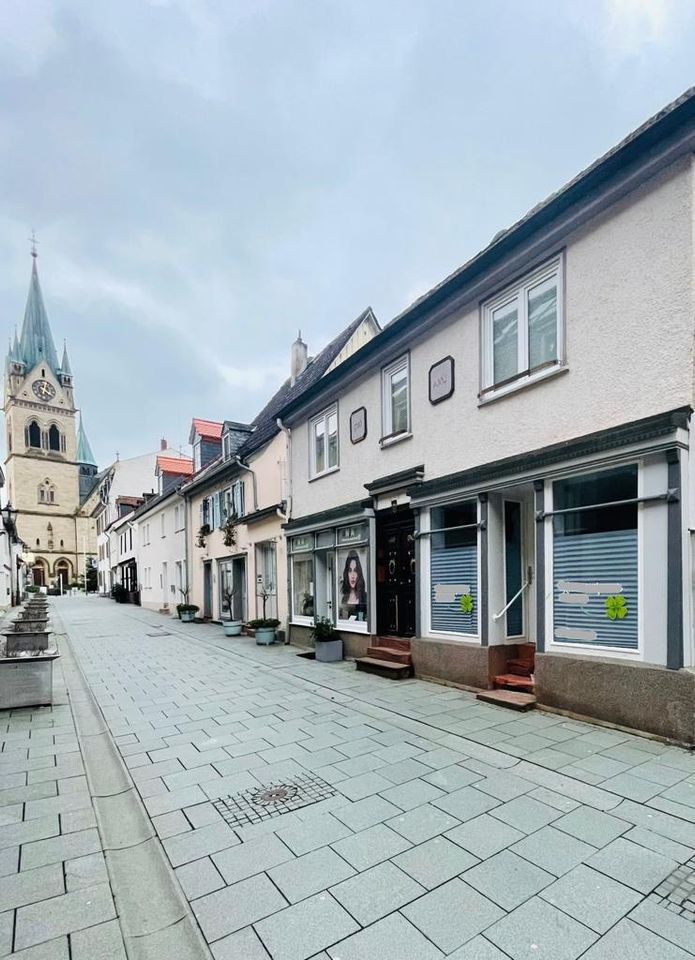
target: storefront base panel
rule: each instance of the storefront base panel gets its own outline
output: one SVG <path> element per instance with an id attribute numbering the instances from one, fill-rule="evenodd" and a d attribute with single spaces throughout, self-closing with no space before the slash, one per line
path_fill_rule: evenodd
<path id="1" fill-rule="evenodd" d="M 345 659 L 352 658 L 365 657 L 369 646 L 375 642 L 374 638 L 367 635 L 337 631 L 338 635 L 343 641 L 343 655 Z M 312 628 L 293 624 L 289 626 L 290 634 L 290 643 L 313 650 L 314 644 L 311 638 Z"/>
<path id="2" fill-rule="evenodd" d="M 540 705 L 550 707 L 689 744 L 695 743 L 695 673 L 684 670 L 671 670 L 654 665 L 552 653 L 538 653 L 536 657 L 535 694 Z"/>
<path id="3" fill-rule="evenodd" d="M 491 686 L 490 678 L 496 674 L 502 672 L 509 655 L 509 648 L 504 646 L 481 647 L 477 645 L 468 645 L 454 640 L 414 638 L 411 642 L 411 654 L 416 676 L 441 680 L 464 686 L 487 689 Z"/>

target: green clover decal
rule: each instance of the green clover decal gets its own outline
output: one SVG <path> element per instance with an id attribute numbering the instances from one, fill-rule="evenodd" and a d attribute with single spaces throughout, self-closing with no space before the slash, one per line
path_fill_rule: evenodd
<path id="1" fill-rule="evenodd" d="M 460 601 L 460 605 L 461 611 L 465 614 L 469 614 L 473 612 L 474 604 L 473 597 L 469 594 L 462 594 Z"/>
<path id="2" fill-rule="evenodd" d="M 605 604 L 606 614 L 609 619 L 615 621 L 616 619 L 623 620 L 628 614 L 628 608 L 625 596 L 615 595 L 606 597 Z"/>

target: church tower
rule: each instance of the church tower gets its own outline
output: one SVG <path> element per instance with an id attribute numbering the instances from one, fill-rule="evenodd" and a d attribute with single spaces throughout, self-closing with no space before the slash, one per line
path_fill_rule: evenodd
<path id="1" fill-rule="evenodd" d="M 96 532 L 88 502 L 96 481 L 97 466 L 81 420 L 77 429 L 72 370 L 65 345 L 59 362 L 39 283 L 36 249 L 33 245 L 31 278 L 21 334 L 11 342 L 6 362 L 4 400 L 6 431 L 6 471 L 8 500 L 17 511 L 18 536 L 26 544 L 25 551 L 34 554 L 34 584 L 50 586 L 61 581 L 67 586 L 85 572 L 86 559 L 96 554 Z"/>

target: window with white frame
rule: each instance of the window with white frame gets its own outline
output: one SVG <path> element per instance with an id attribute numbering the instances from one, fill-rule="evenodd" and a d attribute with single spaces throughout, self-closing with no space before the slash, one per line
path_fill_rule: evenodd
<path id="1" fill-rule="evenodd" d="M 194 469 L 197 473 L 201 468 L 201 452 L 202 442 L 199 437 L 194 444 L 193 449 Z"/>
<path id="2" fill-rule="evenodd" d="M 472 499 L 433 508 L 430 513 L 431 533 L 429 540 L 430 546 L 430 595 L 431 631 L 460 635 L 477 635 L 479 630 L 478 607 L 478 557 L 479 547 L 477 502 Z"/>
<path id="3" fill-rule="evenodd" d="M 485 303 L 482 309 L 482 394 L 518 381 L 523 381 L 561 364 L 563 357 L 563 308 L 562 257 L 557 257 Z"/>
<path id="4" fill-rule="evenodd" d="M 338 468 L 339 460 L 338 417 L 337 406 L 334 405 L 310 420 L 310 456 L 311 476 L 316 477 Z"/>
<path id="5" fill-rule="evenodd" d="M 161 537 L 166 537 L 166 515 L 164 511 L 160 514 L 161 533 Z"/>
<path id="6" fill-rule="evenodd" d="M 244 482 L 240 479 L 234 482 L 231 487 L 231 503 L 232 513 L 237 517 L 241 517 L 245 514 L 244 491 Z"/>
<path id="7" fill-rule="evenodd" d="M 410 381 L 409 358 L 407 354 L 382 370 L 382 440 L 410 432 Z"/>

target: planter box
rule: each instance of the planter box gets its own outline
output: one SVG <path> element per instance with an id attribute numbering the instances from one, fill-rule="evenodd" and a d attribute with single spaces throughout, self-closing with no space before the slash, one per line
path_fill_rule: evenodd
<path id="1" fill-rule="evenodd" d="M 241 635 L 243 621 L 225 621 L 223 624 L 223 631 L 225 636 L 237 636 Z"/>
<path id="2" fill-rule="evenodd" d="M 190 623 L 195 621 L 195 612 L 191 611 L 182 611 L 180 614 L 180 618 L 182 622 Z"/>
<path id="3" fill-rule="evenodd" d="M 13 622 L 14 632 L 21 633 L 30 633 L 39 632 L 44 631 L 47 623 L 47 618 L 35 619 L 30 619 L 19 619 Z"/>
<path id="4" fill-rule="evenodd" d="M 0 707 L 4 709 L 50 705 L 52 701 L 52 680 L 53 662 L 59 655 L 58 650 L 35 657 L 8 657 L 0 658 Z"/>
<path id="5" fill-rule="evenodd" d="M 269 628 L 255 628 L 255 640 L 257 645 L 271 645 L 275 642 L 276 628 Z"/>
<path id="6" fill-rule="evenodd" d="M 46 651 L 48 648 L 48 639 L 49 635 L 47 631 L 38 631 L 33 633 L 23 632 L 6 632 L 6 656 L 11 657 L 19 653 L 23 653 L 29 651 Z"/>
<path id="7" fill-rule="evenodd" d="M 315 641 L 315 660 L 322 662 L 338 662 L 343 660 L 343 643 L 342 639 L 325 641 Z"/>

